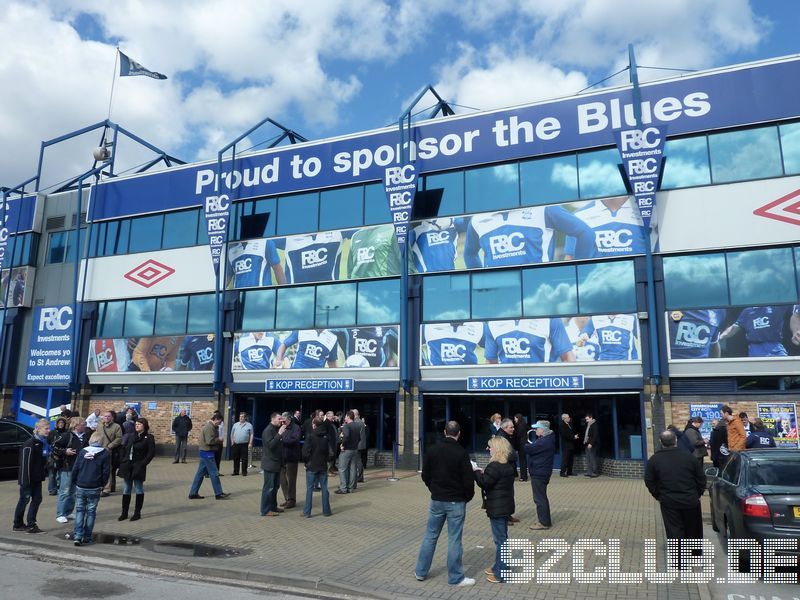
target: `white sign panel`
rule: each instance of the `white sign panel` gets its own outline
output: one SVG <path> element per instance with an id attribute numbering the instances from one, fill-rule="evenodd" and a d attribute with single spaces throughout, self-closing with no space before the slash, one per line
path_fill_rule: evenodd
<path id="1" fill-rule="evenodd" d="M 110 257 L 104 257 L 89 259 L 86 269 L 86 283 L 83 300 L 89 301 L 209 292 L 214 290 L 215 275 L 212 263 L 208 258 L 208 246 L 194 247 Z M 78 294 L 79 301 L 83 286 L 84 266 L 86 261 L 82 261 Z"/>
<path id="2" fill-rule="evenodd" d="M 794 242 L 800 239 L 800 177 L 781 178 L 697 188 L 659 192 L 659 203 L 657 208 L 659 227 L 659 247 L 661 252 L 671 252 Z"/>

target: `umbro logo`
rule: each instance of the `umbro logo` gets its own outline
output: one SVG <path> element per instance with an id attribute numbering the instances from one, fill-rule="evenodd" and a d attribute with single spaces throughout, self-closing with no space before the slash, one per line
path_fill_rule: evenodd
<path id="1" fill-rule="evenodd" d="M 149 288 L 175 273 L 175 269 L 151 259 L 149 259 L 123 275 L 127 279 L 145 288 Z"/>
<path id="2" fill-rule="evenodd" d="M 800 225 L 800 188 L 776 200 L 758 208 L 752 212 L 756 215 L 796 225 Z"/>

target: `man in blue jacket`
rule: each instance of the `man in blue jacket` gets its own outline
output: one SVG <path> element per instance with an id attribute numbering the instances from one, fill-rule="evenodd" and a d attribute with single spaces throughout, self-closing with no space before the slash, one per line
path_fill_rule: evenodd
<path id="1" fill-rule="evenodd" d="M 103 446 L 103 433 L 98 431 L 91 435 L 89 446 L 80 451 L 73 467 L 71 479 L 75 486 L 76 494 L 75 512 L 76 516 L 73 537 L 75 546 L 88 545 L 93 543 L 92 536 L 96 513 L 103 486 L 110 476 L 111 466 L 110 454 Z"/>
<path id="2" fill-rule="evenodd" d="M 548 421 L 542 419 L 532 426 L 537 437 L 525 446 L 533 496 L 537 511 L 538 524 L 529 528 L 533 530 L 548 530 L 552 525 L 549 501 L 547 495 L 547 489 L 553 469 L 555 450 L 555 437 Z"/>

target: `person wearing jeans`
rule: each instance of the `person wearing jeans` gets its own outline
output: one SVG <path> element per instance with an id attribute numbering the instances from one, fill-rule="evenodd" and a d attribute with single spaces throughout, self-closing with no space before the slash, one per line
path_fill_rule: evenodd
<path id="1" fill-rule="evenodd" d="M 448 583 L 452 585 L 465 586 L 474 584 L 476 580 L 465 576 L 462 564 L 462 537 L 467 505 L 474 495 L 474 485 L 473 472 L 468 453 L 458 442 L 460 435 L 460 425 L 453 420 L 446 424 L 444 441 L 434 446 L 426 452 L 423 464 L 422 478 L 431 493 L 428 519 L 425 534 L 419 552 L 415 570 L 416 579 L 423 582 L 429 573 L 438 538 L 446 521 L 448 526 L 448 544 L 447 561 Z"/>
<path id="2" fill-rule="evenodd" d="M 215 459 L 215 448 L 223 443 L 219 435 L 219 426 L 222 421 L 222 416 L 218 413 L 214 413 L 211 418 L 201 430 L 199 448 L 199 464 L 193 481 L 190 488 L 189 499 L 204 499 L 198 494 L 205 475 L 209 476 L 216 499 L 220 500 L 226 498 L 230 495 L 223 492 Z"/>
<path id="3" fill-rule="evenodd" d="M 104 434 L 97 430 L 91 437 L 88 446 L 80 451 L 73 467 L 71 480 L 75 483 L 76 497 L 75 512 L 76 516 L 73 533 L 74 545 L 79 546 L 91 544 L 97 506 L 101 497 L 102 488 L 109 477 L 112 466 L 110 452 L 103 447 Z"/>
<path id="4" fill-rule="evenodd" d="M 42 501 L 42 483 L 47 478 L 46 466 L 49 449 L 47 438 L 50 431 L 50 422 L 46 419 L 41 419 L 36 422 L 33 436 L 23 444 L 20 450 L 18 483 L 20 488 L 18 502 L 14 514 L 13 531 L 26 531 L 30 533 L 40 533 L 37 523 L 38 509 Z M 28 506 L 27 523 L 23 522 L 26 507 Z"/>
<path id="5" fill-rule="evenodd" d="M 284 509 L 277 507 L 277 496 L 283 457 L 282 452 L 282 439 L 288 428 L 288 423 L 280 413 L 274 412 L 271 416 L 270 423 L 264 430 L 262 434 L 263 451 L 261 465 L 264 477 L 261 500 L 260 515 L 272 517 L 279 515 Z"/>
<path id="6" fill-rule="evenodd" d="M 328 486 L 327 462 L 329 453 L 329 431 L 322 417 L 315 417 L 312 422 L 312 430 L 306 437 L 302 450 L 302 457 L 306 466 L 306 492 L 303 516 L 310 519 L 313 499 L 313 491 L 317 485 L 321 488 L 323 516 L 332 516 Z"/>
<path id="7" fill-rule="evenodd" d="M 72 480 L 72 471 L 79 452 L 88 445 L 90 435 L 86 432 L 86 421 L 80 417 L 71 417 L 69 424 L 69 433 L 54 443 L 54 447 L 59 446 L 65 458 L 59 471 L 59 489 L 56 509 L 57 521 L 61 523 L 68 523 L 68 517 L 74 512 L 76 498 L 75 486 Z"/>

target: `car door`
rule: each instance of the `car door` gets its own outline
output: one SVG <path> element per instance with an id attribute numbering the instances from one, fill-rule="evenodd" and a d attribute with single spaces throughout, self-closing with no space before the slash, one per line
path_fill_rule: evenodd
<path id="1" fill-rule="evenodd" d="M 16 472 L 19 450 L 19 445 L 17 429 L 18 429 L 14 423 L 6 421 L 0 421 L 0 474 L 7 476 Z"/>
<path id="2" fill-rule="evenodd" d="M 718 483 L 717 496 L 715 497 L 718 519 L 717 524 L 722 530 L 724 527 L 724 519 L 726 518 L 730 521 L 733 515 L 734 532 L 737 530 L 737 516 L 740 512 L 739 501 L 737 493 L 737 489 L 740 476 L 742 457 L 737 453 L 732 454 L 721 475 Z"/>

